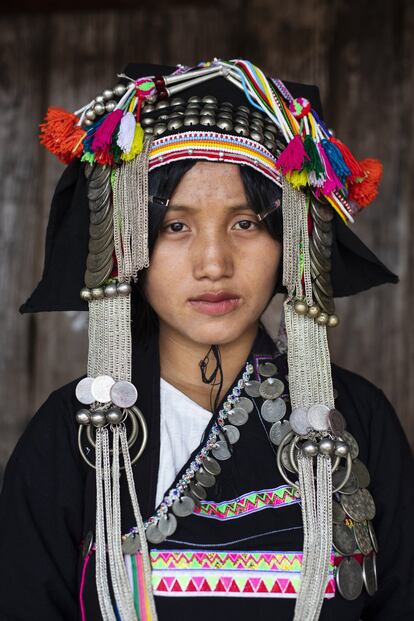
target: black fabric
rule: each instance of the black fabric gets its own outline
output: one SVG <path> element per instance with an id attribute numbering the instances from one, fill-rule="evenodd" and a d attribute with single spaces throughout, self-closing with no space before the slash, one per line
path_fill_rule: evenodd
<path id="1" fill-rule="evenodd" d="M 45 263 L 42 279 L 25 303 L 20 306 L 20 313 L 48 311 L 76 310 L 87 310 L 87 303 L 80 299 L 79 292 L 83 286 L 88 244 L 89 211 L 83 167 L 78 161 L 74 161 L 65 170 L 57 186 L 52 202 L 46 240 Z M 397 276 L 391 272 L 377 259 L 337 215 L 333 245 L 332 272 L 332 282 L 335 296 L 339 297 L 353 294 L 380 284 L 398 282 Z M 185 91 L 185 96 L 214 94 L 220 101 L 230 101 L 236 105 L 249 105 L 242 91 L 223 78 L 215 78 L 207 82 L 202 83 Z M 125 70 L 125 74 L 135 79 L 149 75 L 169 75 L 175 67 L 149 64 L 129 64 Z M 285 82 L 294 97 L 302 96 L 310 100 L 314 109 L 322 117 L 322 108 L 320 100 L 319 90 L 316 86 Z M 281 292 L 285 291 L 280 281 L 275 291 Z"/>
<path id="2" fill-rule="evenodd" d="M 77 380 L 54 392 L 35 415 L 19 442 L 6 468 L 4 486 L 0 499 L 0 620 L 5 621 L 74 621 L 80 618 L 78 600 L 81 567 L 80 544 L 86 533 L 95 527 L 95 493 L 94 472 L 85 465 L 78 452 L 75 413 L 79 405 L 74 395 Z M 414 617 L 414 549 L 411 531 L 412 516 L 414 512 L 414 472 L 412 455 L 396 414 L 381 390 L 359 376 L 333 365 L 333 382 L 339 394 L 336 406 L 346 417 L 349 430 L 359 442 L 361 460 L 368 466 L 372 480 L 370 488 L 378 508 L 374 524 L 380 547 L 378 556 L 379 590 L 373 598 L 364 593 L 353 602 L 346 601 L 337 593 L 334 599 L 324 601 L 320 620 L 325 621 L 411 621 Z M 180 520 L 172 539 L 156 547 L 182 549 L 208 543 L 209 549 L 254 550 L 302 551 L 302 526 L 299 505 L 264 510 L 227 522 L 219 522 L 192 516 Z M 275 457 L 257 412 L 253 411 L 247 424 L 240 428 L 241 436 L 231 459 L 221 463 L 223 470 L 209 496 L 210 500 L 230 499 L 249 491 L 276 487 L 284 483 L 275 466 Z M 139 390 L 138 403 L 149 425 L 149 444 L 140 460 L 134 467 L 134 475 L 143 517 L 147 518 L 154 510 L 158 468 L 160 408 L 158 342 L 155 338 L 145 350 L 134 343 L 133 379 Z M 295 599 L 256 598 L 253 594 L 247 598 L 207 597 L 156 597 L 159 621 L 174 619 L 206 621 L 226 618 L 292 621 Z M 286 384 L 286 358 L 276 354 L 272 340 L 260 329 L 250 355 L 275 355 L 279 376 Z M 100 617 L 94 581 L 93 555 L 87 569 L 84 598 L 87 620 L 99 621 Z M 122 506 L 124 533 L 135 524 L 123 487 Z"/>

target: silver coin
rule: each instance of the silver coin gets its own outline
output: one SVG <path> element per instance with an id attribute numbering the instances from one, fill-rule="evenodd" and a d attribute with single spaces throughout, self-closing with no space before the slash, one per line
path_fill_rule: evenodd
<path id="1" fill-rule="evenodd" d="M 226 433 L 228 441 L 232 444 L 233 444 L 237 443 L 240 437 L 240 433 L 239 429 L 235 426 L 231 425 L 225 425 L 222 430 Z"/>
<path id="2" fill-rule="evenodd" d="M 167 513 L 161 517 L 158 523 L 158 527 L 160 531 L 164 537 L 168 537 L 172 535 L 175 531 L 177 527 L 177 520 L 175 516 L 171 513 Z"/>
<path id="3" fill-rule="evenodd" d="M 293 410 L 290 415 L 289 420 L 292 430 L 297 434 L 301 436 L 307 435 L 311 429 L 308 419 L 307 414 L 307 409 L 302 407 L 298 407 Z"/>
<path id="4" fill-rule="evenodd" d="M 101 271 L 97 272 L 91 272 L 88 270 L 86 270 L 84 279 L 86 287 L 91 288 L 97 287 L 104 283 L 106 279 L 110 276 L 113 268 L 113 257 L 111 256 L 108 264 L 103 267 Z"/>
<path id="5" fill-rule="evenodd" d="M 309 424 L 312 428 L 318 431 L 324 431 L 328 429 L 328 416 L 330 408 L 323 404 L 317 404 L 312 406 L 308 410 L 307 415 Z"/>
<path id="6" fill-rule="evenodd" d="M 151 543 L 157 544 L 160 543 L 166 539 L 159 529 L 157 524 L 153 523 L 152 523 L 147 527 L 146 532 L 146 536 L 147 540 Z"/>
<path id="7" fill-rule="evenodd" d="M 112 204 L 109 199 L 102 207 L 99 211 L 90 211 L 89 217 L 90 219 L 90 223 L 95 224 L 101 224 L 111 213 L 112 218 Z"/>
<path id="8" fill-rule="evenodd" d="M 355 553 L 357 549 L 357 545 L 354 534 L 353 529 L 348 526 L 344 523 L 333 523 L 333 544 L 336 550 L 341 554 L 347 555 L 351 555 Z"/>
<path id="9" fill-rule="evenodd" d="M 279 397 L 283 394 L 284 390 L 284 385 L 282 381 L 276 378 L 271 377 L 261 383 L 259 390 L 261 396 L 265 399 L 275 399 Z"/>
<path id="10" fill-rule="evenodd" d="M 231 453 L 225 441 L 220 440 L 216 442 L 216 447 L 212 449 L 212 453 L 215 458 L 221 461 L 229 459 L 231 457 Z"/>
<path id="11" fill-rule="evenodd" d="M 205 470 L 211 474 L 216 476 L 216 475 L 220 474 L 221 470 L 221 467 L 217 461 L 213 458 L 209 456 L 206 456 L 203 461 L 203 466 Z"/>
<path id="12" fill-rule="evenodd" d="M 282 398 L 278 398 L 274 400 L 267 399 L 263 402 L 261 408 L 261 414 L 265 421 L 272 423 L 281 420 L 284 416 L 286 412 L 286 403 Z"/>
<path id="13" fill-rule="evenodd" d="M 87 193 L 88 198 L 92 201 L 98 200 L 108 189 L 108 184 L 107 180 L 99 183 L 97 182 L 93 183 L 93 182 L 89 180 Z"/>
<path id="14" fill-rule="evenodd" d="M 342 494 L 354 494 L 358 489 L 358 480 L 351 470 L 351 472 L 348 479 L 344 486 L 338 491 Z M 333 488 L 337 488 L 341 484 L 345 477 L 347 471 L 345 467 L 341 467 L 332 474 L 332 482 Z"/>
<path id="15" fill-rule="evenodd" d="M 333 219 L 334 213 L 332 208 L 327 206 L 322 205 L 313 201 L 311 203 L 311 209 L 312 213 L 325 222 L 331 222 Z"/>
<path id="16" fill-rule="evenodd" d="M 329 426 L 332 432 L 336 436 L 342 436 L 346 426 L 345 420 L 342 414 L 337 410 L 333 408 L 329 411 L 328 416 L 328 420 Z"/>
<path id="17" fill-rule="evenodd" d="M 263 362 L 259 364 L 258 369 L 261 376 L 266 377 L 271 377 L 277 373 L 277 367 L 271 362 Z"/>
<path id="18" fill-rule="evenodd" d="M 332 253 L 331 247 L 321 243 L 320 239 L 314 234 L 313 233 L 311 240 L 311 242 L 314 248 L 316 254 L 320 257 L 326 258 L 330 258 Z"/>
<path id="19" fill-rule="evenodd" d="M 96 165 L 90 166 L 89 175 L 86 174 L 86 166 L 85 169 L 85 175 L 89 179 L 88 186 L 95 183 L 96 184 L 101 183 L 109 177 L 111 170 L 110 166 L 105 165 L 101 165 L 95 164 Z"/>
<path id="20" fill-rule="evenodd" d="M 377 578 L 376 561 L 376 557 L 375 553 L 371 556 L 365 556 L 363 560 L 362 573 L 363 571 L 363 580 L 367 591 L 370 596 L 374 595 L 378 588 Z"/>
<path id="21" fill-rule="evenodd" d="M 260 396 L 260 390 L 259 392 L 261 382 L 260 382 L 256 380 L 250 380 L 246 382 L 245 381 L 244 389 L 246 393 L 250 396 L 254 398 L 256 398 Z"/>
<path id="22" fill-rule="evenodd" d="M 375 551 L 377 554 L 379 548 L 377 539 L 374 528 L 372 522 L 373 521 L 368 520 L 367 524 L 372 544 Z"/>
<path id="23" fill-rule="evenodd" d="M 92 404 L 95 400 L 94 396 L 92 392 L 92 385 L 95 379 L 91 377 L 86 377 L 81 380 L 78 383 L 75 390 L 76 398 L 83 404 L 88 405 Z"/>
<path id="24" fill-rule="evenodd" d="M 209 473 L 201 467 L 197 472 L 196 471 L 195 477 L 198 483 L 200 483 L 203 487 L 208 488 L 212 487 L 214 486 L 216 481 L 215 477 L 211 474 Z"/>
<path id="25" fill-rule="evenodd" d="M 110 390 L 110 395 L 112 402 L 116 405 L 121 408 L 127 408 L 131 407 L 136 403 L 137 397 L 137 390 L 135 386 L 130 382 L 125 380 L 120 380 L 115 382 L 112 386 Z"/>
<path id="26" fill-rule="evenodd" d="M 333 500 L 332 503 L 332 509 L 333 523 L 336 524 L 342 524 L 346 517 L 345 511 L 342 507 L 337 501 Z"/>
<path id="27" fill-rule="evenodd" d="M 89 237 L 93 239 L 99 239 L 102 237 L 107 235 L 109 231 L 113 231 L 113 220 L 111 215 L 108 215 L 107 219 L 101 223 L 97 224 L 89 223 Z"/>
<path id="28" fill-rule="evenodd" d="M 375 515 L 375 505 L 371 495 L 366 489 L 359 489 L 354 493 L 349 495 L 341 494 L 340 502 L 348 516 L 357 522 L 362 522 L 368 519 L 372 519 Z"/>
<path id="29" fill-rule="evenodd" d="M 89 238 L 88 249 L 89 254 L 100 254 L 107 249 L 109 245 L 113 243 L 113 233 L 112 228 L 109 228 L 107 234 L 99 238 Z"/>
<path id="30" fill-rule="evenodd" d="M 183 495 L 180 499 L 175 500 L 172 505 L 172 509 L 175 515 L 179 517 L 184 517 L 188 516 L 192 514 L 195 506 L 194 500 L 191 497 Z"/>
<path id="31" fill-rule="evenodd" d="M 243 425 L 247 422 L 249 417 L 247 411 L 242 408 L 237 406 L 228 412 L 228 421 L 233 425 L 239 426 Z"/>
<path id="32" fill-rule="evenodd" d="M 330 315 L 334 313 L 335 309 L 335 305 L 333 299 L 323 294 L 321 290 L 315 287 L 314 291 L 314 295 L 316 303 L 322 308 L 322 310 Z"/>
<path id="33" fill-rule="evenodd" d="M 272 443 L 278 446 L 286 435 L 288 433 L 292 430 L 288 421 L 279 421 L 274 423 L 270 429 L 269 434 L 270 439 Z"/>
<path id="34" fill-rule="evenodd" d="M 373 547 L 370 536 L 368 527 L 366 522 L 354 522 L 354 533 L 358 548 L 362 554 L 367 555 L 372 551 Z"/>
<path id="35" fill-rule="evenodd" d="M 254 407 L 253 402 L 249 399 L 245 397 L 240 397 L 235 407 L 239 407 L 244 409 L 248 414 L 252 412 Z"/>
<path id="36" fill-rule="evenodd" d="M 313 234 L 315 237 L 316 242 L 321 244 L 325 246 L 331 246 L 333 240 L 332 229 L 327 230 L 327 226 L 325 230 L 318 226 L 313 227 Z"/>
<path id="37" fill-rule="evenodd" d="M 316 227 L 327 233 L 332 233 L 332 223 L 323 221 L 315 211 L 311 209 L 312 218 L 314 223 L 314 227 Z"/>
<path id="38" fill-rule="evenodd" d="M 102 253 L 96 254 L 88 253 L 87 261 L 86 266 L 89 272 L 97 272 L 101 270 L 108 262 L 111 259 L 114 248 L 112 241 L 108 246 Z"/>
<path id="39" fill-rule="evenodd" d="M 101 195 L 95 199 L 89 201 L 89 208 L 90 212 L 97 212 L 104 208 L 108 202 L 111 203 L 111 186 L 105 188 Z"/>
<path id="40" fill-rule="evenodd" d="M 111 389 L 115 382 L 111 376 L 107 375 L 101 375 L 94 378 L 91 387 L 92 394 L 94 397 L 94 399 L 100 403 L 106 403 L 111 401 L 111 397 L 110 393 Z"/>
<path id="41" fill-rule="evenodd" d="M 358 459 L 355 459 L 352 464 L 352 471 L 355 475 L 357 479 L 360 488 L 365 488 L 369 486 L 371 481 L 369 472 L 367 468 L 363 462 Z"/>
<path id="42" fill-rule="evenodd" d="M 186 493 L 187 493 L 187 495 L 193 499 L 195 508 L 201 508 L 201 503 L 200 499 L 196 496 L 194 494 L 190 488 L 189 487 Z M 200 487 L 202 487 L 201 485 Z"/>
<path id="43" fill-rule="evenodd" d="M 343 598 L 347 600 L 355 600 L 360 596 L 363 586 L 363 579 L 361 566 L 359 564 L 353 557 L 347 558 L 342 560 L 337 569 L 336 574 L 336 582 L 340 593 Z"/>
<path id="44" fill-rule="evenodd" d="M 197 499 L 201 500 L 205 500 L 207 496 L 207 492 L 206 492 L 205 488 L 196 481 L 191 481 L 190 484 L 190 491 L 193 497 L 195 496 Z"/>
<path id="45" fill-rule="evenodd" d="M 313 283 L 313 287 L 320 289 L 321 292 L 328 297 L 333 297 L 333 290 L 329 273 L 321 273 L 314 276 Z"/>
<path id="46" fill-rule="evenodd" d="M 89 179 L 91 176 L 94 170 L 94 168 L 98 165 L 92 165 L 88 163 L 85 163 L 84 172 L 86 179 Z"/>
<path id="47" fill-rule="evenodd" d="M 351 434 L 351 433 L 345 430 L 342 435 L 342 437 L 347 444 L 348 444 L 351 456 L 353 460 L 357 458 L 359 453 L 359 448 L 358 444 L 356 440 Z"/>
<path id="48" fill-rule="evenodd" d="M 141 548 L 139 536 L 132 533 L 129 533 L 125 538 L 122 543 L 122 550 L 123 554 L 129 555 L 133 555 L 137 553 Z"/>
<path id="49" fill-rule="evenodd" d="M 329 258 L 325 258 L 316 253 L 312 245 L 310 243 L 309 248 L 311 262 L 311 266 L 318 269 L 319 273 L 329 273 L 331 269 L 331 261 Z"/>
<path id="50" fill-rule="evenodd" d="M 292 473 L 296 473 L 296 471 L 292 465 L 290 457 L 290 454 L 291 444 L 286 445 L 288 446 L 283 447 L 281 454 L 281 460 L 282 464 L 288 471 Z M 298 450 L 296 448 L 295 452 L 297 457 Z"/>

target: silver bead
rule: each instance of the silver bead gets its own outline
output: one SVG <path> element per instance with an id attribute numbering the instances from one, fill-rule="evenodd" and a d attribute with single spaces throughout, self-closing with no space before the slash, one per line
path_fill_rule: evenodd
<path id="1" fill-rule="evenodd" d="M 110 285 L 106 285 L 104 289 L 104 296 L 107 298 L 112 298 L 116 297 L 117 293 L 117 288 L 116 284 L 108 284 Z"/>
<path id="2" fill-rule="evenodd" d="M 320 454 L 325 455 L 330 455 L 334 452 L 335 448 L 335 442 L 329 438 L 323 438 L 319 443 L 318 447 L 319 451 Z"/>
<path id="3" fill-rule="evenodd" d="M 76 414 L 76 422 L 79 424 L 83 425 L 87 425 L 91 422 L 90 419 L 90 411 L 85 408 L 81 408 Z"/>
<path id="4" fill-rule="evenodd" d="M 308 440 L 303 443 L 301 449 L 305 455 L 309 457 L 313 457 L 317 455 L 318 451 L 318 447 L 316 443 L 310 440 Z"/>
<path id="5" fill-rule="evenodd" d="M 105 111 L 105 107 L 102 102 L 101 104 L 100 102 L 96 103 L 93 109 L 96 114 L 98 115 L 102 115 Z"/>
<path id="6" fill-rule="evenodd" d="M 330 315 L 328 319 L 327 326 L 333 328 L 333 327 L 337 327 L 339 324 L 339 318 L 337 315 L 333 314 L 331 315 Z"/>
<path id="7" fill-rule="evenodd" d="M 112 100 L 108 101 L 107 102 L 105 105 L 105 108 L 106 112 L 112 112 L 115 108 L 117 104 L 116 101 Z"/>
<path id="8" fill-rule="evenodd" d="M 104 291 L 102 287 L 98 287 L 91 289 L 92 298 L 95 300 L 103 299 L 104 297 Z"/>
<path id="9" fill-rule="evenodd" d="M 113 98 L 114 94 L 113 90 L 109 89 L 105 89 L 103 92 L 103 99 L 109 101 L 107 100 L 111 100 Z"/>
<path id="10" fill-rule="evenodd" d="M 118 295 L 122 296 L 126 296 L 130 294 L 131 292 L 131 286 L 130 284 L 126 282 L 123 282 L 118 284 L 117 289 Z"/>
<path id="11" fill-rule="evenodd" d="M 95 102 L 98 103 L 103 103 L 104 101 L 103 95 L 98 95 L 97 97 L 96 95 Z"/>
<path id="12" fill-rule="evenodd" d="M 294 309 L 298 315 L 306 315 L 308 311 L 308 306 L 305 300 L 296 300 L 294 304 Z"/>
<path id="13" fill-rule="evenodd" d="M 335 442 L 335 455 L 339 456 L 340 457 L 345 457 L 348 455 L 349 451 L 349 447 L 347 443 L 343 441 L 339 440 Z"/>
<path id="14" fill-rule="evenodd" d="M 86 127 L 89 127 L 93 125 L 93 121 L 89 119 L 84 119 L 82 125 Z"/>
<path id="15" fill-rule="evenodd" d="M 85 116 L 87 119 L 92 121 L 96 118 L 96 114 L 94 110 L 92 109 L 88 109 L 85 115 Z"/>
<path id="16" fill-rule="evenodd" d="M 162 123 L 160 124 L 157 123 L 154 127 L 154 134 L 156 135 L 160 135 L 166 131 L 167 127 L 168 126 Z"/>
<path id="17" fill-rule="evenodd" d="M 113 91 L 114 95 L 118 97 L 122 97 L 125 94 L 126 90 L 126 86 L 123 84 L 118 84 L 114 87 Z"/>
<path id="18" fill-rule="evenodd" d="M 321 312 L 316 318 L 316 322 L 320 325 L 326 325 L 328 322 L 329 317 L 327 313 L 323 312 Z"/>
<path id="19" fill-rule="evenodd" d="M 309 317 L 314 318 L 316 318 L 321 312 L 321 311 L 320 307 L 316 304 L 311 304 L 313 305 L 309 306 L 307 313 Z"/>
<path id="20" fill-rule="evenodd" d="M 90 289 L 86 287 L 85 287 L 81 289 L 80 294 L 81 299 L 85 301 L 89 301 L 93 299 L 93 297 Z"/>
<path id="21" fill-rule="evenodd" d="M 90 414 L 90 422 L 91 422 L 93 426 L 97 428 L 102 427 L 106 424 L 106 417 L 103 411 L 102 410 L 98 410 Z"/>
<path id="22" fill-rule="evenodd" d="M 123 414 L 120 408 L 116 407 L 112 407 L 107 411 L 106 416 L 106 421 L 110 424 L 117 424 L 121 422 L 123 415 Z"/>

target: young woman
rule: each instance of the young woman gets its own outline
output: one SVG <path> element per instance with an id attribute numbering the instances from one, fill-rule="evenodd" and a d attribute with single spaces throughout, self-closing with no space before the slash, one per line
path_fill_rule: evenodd
<path id="1" fill-rule="evenodd" d="M 330 364 L 325 329 L 338 323 L 332 298 L 396 279 L 344 224 L 373 189 L 374 168 L 363 168 L 322 124 L 316 89 L 273 81 L 247 61 L 212 61 L 192 69 L 132 65 L 125 71 L 130 80 L 102 94 L 82 110 L 78 125 L 52 110 L 43 131 L 43 142 L 66 162 L 77 155 L 64 172 L 53 199 L 43 279 L 21 312 L 89 308 L 88 374 L 53 392 L 26 429 L 8 464 L 0 506 L 0 618 L 4 621 L 34 619 L 210 619 L 227 617 L 271 619 L 409 620 L 414 612 L 410 524 L 414 503 L 412 455 L 396 414 L 380 390 L 361 377 Z M 260 320 L 275 293 L 285 293 L 287 348 L 275 345 Z"/>

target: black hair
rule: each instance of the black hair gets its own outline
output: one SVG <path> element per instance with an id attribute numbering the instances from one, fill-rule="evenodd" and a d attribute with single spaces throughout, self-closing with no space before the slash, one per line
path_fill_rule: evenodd
<path id="1" fill-rule="evenodd" d="M 150 260 L 155 243 L 167 209 L 163 202 L 171 198 L 182 177 L 193 167 L 198 160 L 180 160 L 157 168 L 149 172 L 149 195 L 162 199 L 162 201 L 151 202 L 149 207 L 148 238 Z M 281 189 L 272 181 L 251 167 L 246 165 L 240 167 L 240 171 L 249 206 L 257 213 L 263 213 L 272 208 L 275 202 L 281 199 Z M 133 319 L 135 327 L 142 338 L 158 330 L 158 317 L 146 299 L 143 289 L 145 269 L 133 287 Z M 263 221 L 271 236 L 281 242 L 283 229 L 281 208 L 279 206 L 267 216 Z M 279 277 L 274 293 L 277 291 L 282 269 L 279 268 Z"/>

